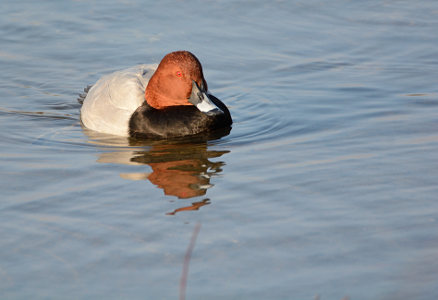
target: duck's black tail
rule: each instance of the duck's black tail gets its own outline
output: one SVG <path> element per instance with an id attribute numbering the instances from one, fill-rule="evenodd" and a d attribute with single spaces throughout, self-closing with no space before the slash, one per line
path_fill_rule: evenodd
<path id="1" fill-rule="evenodd" d="M 79 93 L 79 97 L 77 99 L 78 102 L 82 105 L 86 97 L 88 92 L 92 86 L 93 85 L 88 85 L 85 89 L 84 87 L 84 92 L 80 94 Z"/>

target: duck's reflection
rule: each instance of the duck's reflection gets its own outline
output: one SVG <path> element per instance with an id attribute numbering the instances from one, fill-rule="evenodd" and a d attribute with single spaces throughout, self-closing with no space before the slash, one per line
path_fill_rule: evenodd
<path id="1" fill-rule="evenodd" d="M 87 134 L 94 143 L 111 147 L 116 146 L 118 151 L 103 152 L 99 155 L 98 162 L 135 165 L 147 165 L 151 168 L 151 172 L 143 172 L 123 173 L 119 174 L 122 178 L 130 180 L 148 180 L 153 184 L 164 191 L 164 194 L 177 197 L 183 199 L 206 195 L 207 190 L 212 187 L 211 178 L 216 175 L 222 172 L 222 167 L 226 164 L 222 161 L 211 161 L 211 159 L 220 157 L 230 151 L 208 150 L 208 139 L 188 139 L 170 142 L 160 141 L 151 142 L 120 138 L 99 134 L 86 130 Z M 193 210 L 197 210 L 201 207 L 210 203 L 208 198 L 203 200 L 194 202 L 190 205 L 179 208 L 169 214 L 174 214 L 180 211 Z M 106 146 L 104 150 L 109 150 Z"/>
<path id="2" fill-rule="evenodd" d="M 171 144 L 153 145 L 148 151 L 133 151 L 130 162 L 141 164 L 146 164 L 151 167 L 152 171 L 144 176 L 152 183 L 163 190 L 165 195 L 171 195 L 180 198 L 190 198 L 205 195 L 207 189 L 213 186 L 210 182 L 212 176 L 221 172 L 224 161 L 214 162 L 210 161 L 211 158 L 219 157 L 229 151 L 208 151 L 206 142 L 202 144 Z M 130 179 L 128 174 L 124 173 L 122 177 Z"/>

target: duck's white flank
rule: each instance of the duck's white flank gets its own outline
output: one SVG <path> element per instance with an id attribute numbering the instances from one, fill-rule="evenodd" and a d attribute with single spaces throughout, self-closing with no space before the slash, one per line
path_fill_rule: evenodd
<path id="1" fill-rule="evenodd" d="M 129 120 L 131 116 L 135 111 L 144 101 L 145 90 L 149 80 L 155 71 L 158 65 L 155 64 L 151 65 L 140 65 L 112 73 L 104 76 L 95 83 L 88 92 L 81 109 L 81 119 L 85 127 L 97 131 L 122 136 L 129 136 Z"/>

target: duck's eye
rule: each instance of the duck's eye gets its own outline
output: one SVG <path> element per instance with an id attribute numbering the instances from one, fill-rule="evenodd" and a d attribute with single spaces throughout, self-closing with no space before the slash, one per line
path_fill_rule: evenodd
<path id="1" fill-rule="evenodd" d="M 182 77 L 182 73 L 179 71 L 177 71 L 176 74 L 177 77 Z"/>

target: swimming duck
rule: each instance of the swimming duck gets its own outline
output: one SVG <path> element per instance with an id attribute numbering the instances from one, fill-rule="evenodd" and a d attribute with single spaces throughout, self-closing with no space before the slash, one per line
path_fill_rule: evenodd
<path id="1" fill-rule="evenodd" d="M 81 121 L 84 126 L 95 131 L 117 135 L 145 138 L 168 138 L 194 135 L 232 126 L 232 120 L 229 110 L 222 102 L 208 91 L 207 83 L 204 78 L 201 64 L 194 54 L 187 51 L 176 51 L 166 55 L 158 65 L 140 65 L 106 75 L 97 81 L 87 92 L 84 96 L 81 111 Z"/>

